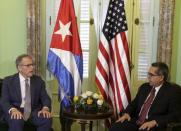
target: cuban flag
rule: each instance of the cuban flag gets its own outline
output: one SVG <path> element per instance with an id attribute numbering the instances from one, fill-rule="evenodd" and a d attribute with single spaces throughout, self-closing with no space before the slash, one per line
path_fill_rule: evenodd
<path id="1" fill-rule="evenodd" d="M 59 96 L 61 101 L 61 105 L 65 107 L 69 106 L 70 104 L 70 100 L 73 96 L 82 94 L 81 93 L 81 86 L 83 75 L 83 59 L 81 46 L 78 31 L 73 2 L 72 0 L 61 0 L 61 1 L 57 18 L 52 36 L 51 43 L 48 55 L 47 66 L 48 64 L 48 70 L 55 76 L 58 81 L 59 85 Z"/>

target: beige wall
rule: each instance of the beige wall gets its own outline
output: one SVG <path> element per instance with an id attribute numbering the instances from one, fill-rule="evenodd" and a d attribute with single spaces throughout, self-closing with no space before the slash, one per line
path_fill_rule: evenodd
<path id="1" fill-rule="evenodd" d="M 26 0 L 1 0 L 0 3 L 0 78 L 2 78 L 6 76 L 16 72 L 15 64 L 14 63 L 16 56 L 22 53 L 25 53 L 26 51 Z"/>
<path id="2" fill-rule="evenodd" d="M 173 42 L 172 57 L 171 74 L 171 79 L 172 81 L 177 83 L 181 85 L 181 0 L 175 0 L 176 4 L 175 5 L 175 11 L 174 16 L 175 14 L 174 20 L 173 37 Z"/>

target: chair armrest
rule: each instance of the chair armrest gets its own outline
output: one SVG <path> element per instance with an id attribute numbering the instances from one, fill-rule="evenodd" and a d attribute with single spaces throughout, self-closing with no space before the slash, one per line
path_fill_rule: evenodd
<path id="1" fill-rule="evenodd" d="M 167 131 L 173 131 L 173 128 L 180 127 L 181 129 L 181 122 L 172 122 L 174 123 L 169 123 L 167 126 Z"/>

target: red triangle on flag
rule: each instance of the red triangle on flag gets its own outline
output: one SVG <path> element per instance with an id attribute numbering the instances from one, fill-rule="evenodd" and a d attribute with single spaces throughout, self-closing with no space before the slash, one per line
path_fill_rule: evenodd
<path id="1" fill-rule="evenodd" d="M 61 0 L 60 6 L 56 22 L 55 27 L 53 32 L 52 37 L 50 48 L 55 48 L 69 51 L 73 53 L 74 54 L 78 55 L 82 55 L 81 45 L 80 44 L 80 40 L 78 32 L 76 17 L 75 15 L 73 1 L 71 0 Z"/>

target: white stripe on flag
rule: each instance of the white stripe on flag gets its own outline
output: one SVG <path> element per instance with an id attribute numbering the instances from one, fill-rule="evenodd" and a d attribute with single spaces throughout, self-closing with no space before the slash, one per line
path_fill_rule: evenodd
<path id="1" fill-rule="evenodd" d="M 109 94 L 112 101 L 111 101 L 114 105 L 114 109 L 115 109 L 119 106 L 115 106 L 119 104 L 118 103 L 116 99 L 117 99 L 117 95 L 116 97 L 114 93 L 116 92 L 115 86 L 116 86 L 115 74 L 114 70 L 114 66 L 112 61 L 110 58 L 110 64 L 109 62 L 110 69 L 109 67 L 110 73 L 111 77 L 112 76 L 113 81 L 113 85 L 114 86 L 110 85 L 110 89 L 112 93 L 110 94 Z"/>
<path id="2" fill-rule="evenodd" d="M 109 44 L 106 38 L 105 37 L 103 33 L 101 36 L 101 41 L 105 48 L 108 54 L 110 54 L 109 48 Z"/>
<path id="3" fill-rule="evenodd" d="M 74 80 L 74 91 L 75 95 L 80 95 L 81 93 L 81 80 L 79 72 L 77 68 L 77 67 L 74 57 L 70 51 L 67 51 L 55 48 L 50 48 L 51 51 L 57 55 L 60 59 L 62 63 L 71 74 Z"/>
<path id="4" fill-rule="evenodd" d="M 96 69 L 96 75 L 104 90 L 106 94 L 107 97 L 109 93 L 107 86 L 108 88 L 108 86 L 105 80 L 98 69 Z"/>
<path id="5" fill-rule="evenodd" d="M 117 86 L 115 83 L 115 88 L 116 86 L 115 90 L 115 94 L 114 94 L 116 97 L 116 101 L 117 105 L 119 105 L 121 106 L 117 106 L 117 111 L 118 115 L 120 110 L 122 110 L 119 108 L 123 106 L 118 103 L 120 103 L 120 101 L 122 101 L 121 104 L 123 101 L 121 94 L 124 93 L 124 89 L 122 88 L 123 86 L 121 78 L 119 72 L 117 60 L 116 52 L 115 49 L 116 51 L 115 47 L 116 49 L 115 44 L 115 39 L 112 39 L 111 41 L 111 45 L 113 49 L 114 52 L 112 53 L 114 53 L 115 65 L 114 64 L 115 68 L 114 72 L 111 73 L 114 75 L 116 75 L 115 80 L 116 82 L 117 80 Z"/>
<path id="6" fill-rule="evenodd" d="M 128 61 L 126 55 L 126 53 L 124 49 L 123 44 L 119 33 L 116 37 L 117 38 L 117 42 L 121 44 L 118 44 L 118 46 L 121 58 L 122 62 L 125 72 L 127 81 L 128 81 L 129 86 L 130 88 L 130 73 L 129 68 L 128 64 L 129 66 Z"/>
<path id="7" fill-rule="evenodd" d="M 124 86 L 122 82 L 121 75 L 118 68 L 119 68 L 118 65 L 117 60 L 115 59 L 116 74 L 118 81 L 119 79 L 118 83 L 118 87 L 119 91 L 117 89 L 117 94 L 118 92 L 121 97 L 122 103 L 124 108 L 126 108 L 126 107 L 128 104 L 128 102 L 124 88 Z M 127 61 L 126 57 L 125 56 L 123 49 L 124 51 L 124 49 L 122 45 L 122 43 L 123 42 L 119 41 L 116 42 L 119 43 L 118 45 L 119 51 L 118 49 L 121 59 L 123 65 L 124 65 L 123 61 Z M 113 43 L 111 40 L 111 44 L 114 45 L 115 45 L 115 38 Z M 128 71 L 127 71 L 124 69 L 125 74 L 126 72 L 130 72 Z M 120 36 L 118 33 L 117 38 L 119 37 L 120 39 L 119 35 Z M 122 46 L 122 50 L 121 48 L 119 48 L 121 45 Z M 121 43 L 120 43 L 118 42 L 122 42 Z M 114 48 L 113 50 L 115 50 Z M 116 57 L 116 53 L 115 56 Z"/>
<path id="8" fill-rule="evenodd" d="M 105 66 L 103 66 L 108 76 L 109 74 L 109 69 L 108 71 L 109 67 L 108 64 L 106 60 L 102 54 L 103 53 L 99 53 L 98 55 L 98 59 L 102 61 L 99 62 L 103 65 Z"/>

